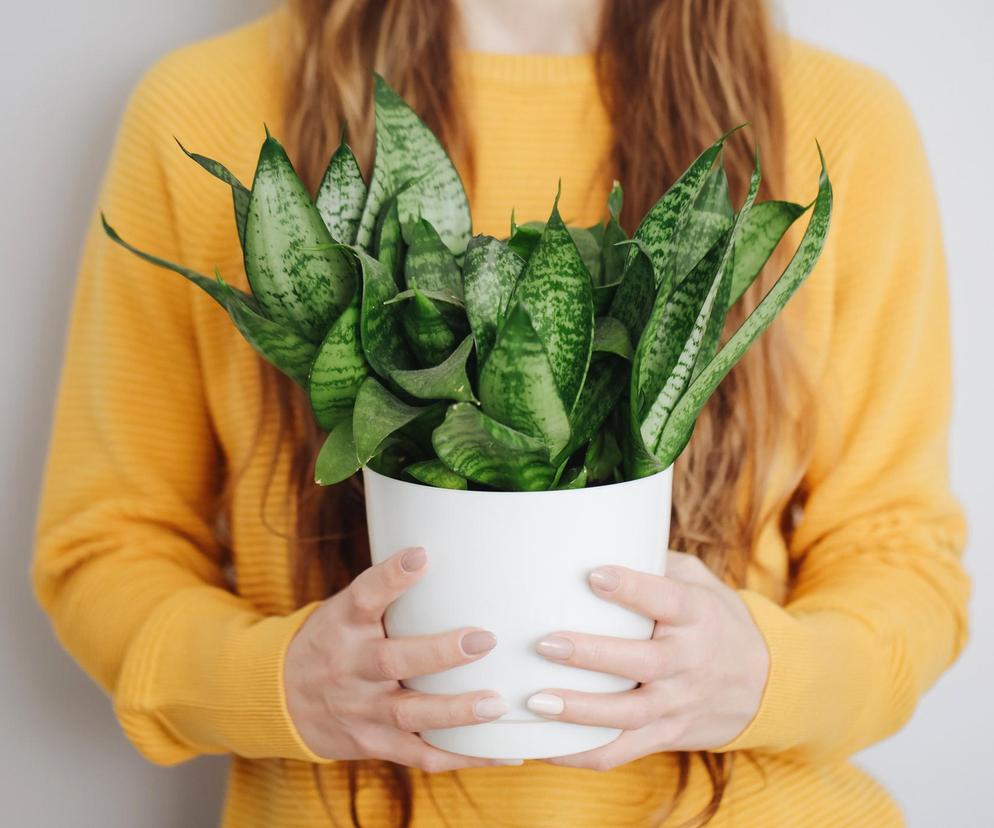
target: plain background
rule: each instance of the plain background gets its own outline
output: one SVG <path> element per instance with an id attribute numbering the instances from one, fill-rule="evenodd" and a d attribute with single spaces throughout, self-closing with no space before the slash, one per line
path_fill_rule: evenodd
<path id="1" fill-rule="evenodd" d="M 2 476 L 0 586 L 0 822 L 7 825 L 191 828 L 216 824 L 222 801 L 224 759 L 201 759 L 174 769 L 158 769 L 142 761 L 119 732 L 107 700 L 59 649 L 31 595 L 27 575 L 32 546 L 32 527 L 68 311 L 82 237 L 126 97 L 143 70 L 157 57 L 178 45 L 225 30 L 269 9 L 270 0 L 91 0 L 50 2 L 6 6 L 0 42 L 0 107 L 5 119 L 0 135 L 4 188 L 0 216 L 3 262 L 3 312 L 0 318 L 0 472 Z M 965 655 L 925 698 L 911 723 L 898 735 L 858 757 L 900 800 L 912 826 L 981 826 L 994 810 L 994 787 L 990 780 L 994 662 L 994 504 L 991 485 L 992 453 L 994 325 L 988 206 L 994 186 L 987 149 L 993 133 L 994 54 L 988 37 L 994 29 L 994 5 L 987 0 L 945 2 L 873 0 L 781 0 L 781 19 L 792 33 L 869 64 L 890 76 L 909 99 L 924 135 L 940 197 L 951 275 L 956 387 L 953 457 L 954 484 L 970 514 L 971 536 L 967 562 L 975 579 L 972 640 Z"/>

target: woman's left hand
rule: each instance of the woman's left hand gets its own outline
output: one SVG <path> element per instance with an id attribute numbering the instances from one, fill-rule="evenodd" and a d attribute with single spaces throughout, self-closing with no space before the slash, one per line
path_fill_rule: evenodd
<path id="1" fill-rule="evenodd" d="M 536 649 L 548 659 L 576 667 L 618 675 L 640 682 L 636 689 L 618 693 L 596 694 L 548 688 L 528 698 L 529 709 L 550 719 L 623 729 L 623 734 L 603 748 L 547 760 L 558 765 L 606 770 L 655 752 L 716 749 L 730 742 L 743 731 L 757 712 L 769 671 L 769 655 L 764 639 L 739 595 L 716 578 L 697 557 L 670 551 L 665 577 L 614 566 L 601 567 L 590 573 L 590 584 L 596 594 L 656 621 L 651 640 L 641 641 L 561 631 L 544 638 Z"/>

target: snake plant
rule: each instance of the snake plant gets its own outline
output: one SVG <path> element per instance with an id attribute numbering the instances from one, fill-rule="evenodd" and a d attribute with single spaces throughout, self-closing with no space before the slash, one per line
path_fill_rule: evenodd
<path id="1" fill-rule="evenodd" d="M 344 480 L 366 465 L 391 476 L 440 487 L 527 491 L 580 487 L 643 477 L 667 468 L 687 444 L 699 413 L 718 385 L 808 276 L 820 255 L 829 226 L 833 196 L 823 157 L 817 196 L 807 207 L 784 201 L 756 202 L 761 175 L 758 156 L 747 197 L 737 210 L 732 206 L 722 159 L 723 135 L 699 156 L 644 217 L 630 240 L 619 223 L 623 189 L 614 183 L 604 223 L 584 228 L 565 225 L 555 200 L 546 223 L 512 224 L 507 239 L 472 234 L 468 201 L 457 171 L 438 139 L 380 77 L 375 78 L 375 162 L 367 185 L 344 135 L 313 201 L 278 141 L 267 132 L 250 189 L 217 161 L 182 150 L 230 188 L 250 293 L 132 247 L 101 217 L 110 237 L 144 259 L 177 272 L 210 294 L 257 353 L 301 386 L 327 439 L 316 460 L 316 482 L 325 486 Z M 807 211 L 811 214 L 799 246 L 780 278 L 736 331 L 721 341 L 727 313 L 760 272 L 788 228 Z"/>

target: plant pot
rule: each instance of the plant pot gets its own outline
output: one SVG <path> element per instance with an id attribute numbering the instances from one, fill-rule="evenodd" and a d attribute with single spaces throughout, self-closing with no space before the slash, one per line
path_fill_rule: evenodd
<path id="1" fill-rule="evenodd" d="M 577 753 L 607 744 L 619 735 L 619 730 L 554 721 L 536 715 L 525 707 L 529 695 L 548 687 L 602 693 L 630 690 L 635 683 L 619 677 L 557 664 L 537 654 L 535 644 L 548 633 L 569 630 L 642 640 L 650 638 L 654 622 L 596 596 L 588 585 L 587 574 L 598 565 L 611 564 L 663 574 L 668 541 L 672 470 L 630 482 L 574 490 L 516 493 L 449 490 L 396 480 L 363 469 L 372 561 L 380 562 L 404 547 L 420 545 L 428 550 L 429 569 L 424 578 L 388 608 L 384 621 L 389 637 L 439 633 L 468 625 L 492 630 L 498 640 L 495 650 L 473 663 L 404 682 L 406 686 L 425 693 L 452 694 L 491 688 L 510 702 L 510 712 L 495 722 L 423 732 L 424 741 L 446 750 L 470 756 L 511 759 L 542 758 Z"/>

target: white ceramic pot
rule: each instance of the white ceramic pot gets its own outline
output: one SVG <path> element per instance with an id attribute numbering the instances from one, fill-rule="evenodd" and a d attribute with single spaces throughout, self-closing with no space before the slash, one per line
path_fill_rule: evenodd
<path id="1" fill-rule="evenodd" d="M 446 750 L 470 756 L 515 759 L 561 756 L 602 746 L 617 737 L 619 730 L 547 720 L 526 709 L 527 697 L 544 688 L 561 688 L 592 692 L 618 692 L 635 686 L 626 679 L 554 663 L 535 653 L 535 643 L 548 633 L 569 630 L 636 639 L 648 639 L 654 622 L 595 596 L 586 577 L 598 565 L 613 564 L 663 574 L 668 541 L 672 469 L 641 480 L 576 490 L 518 493 L 448 490 L 395 480 L 365 468 L 364 481 L 372 559 L 375 564 L 407 546 L 420 545 L 428 550 L 429 570 L 423 579 L 390 607 L 384 620 L 388 637 L 439 633 L 463 626 L 477 626 L 493 631 L 499 643 L 491 653 L 471 664 L 407 681 L 404 685 L 423 692 L 449 694 L 486 689 L 498 691 L 511 705 L 510 711 L 496 722 L 424 732 L 424 740 Z"/>

